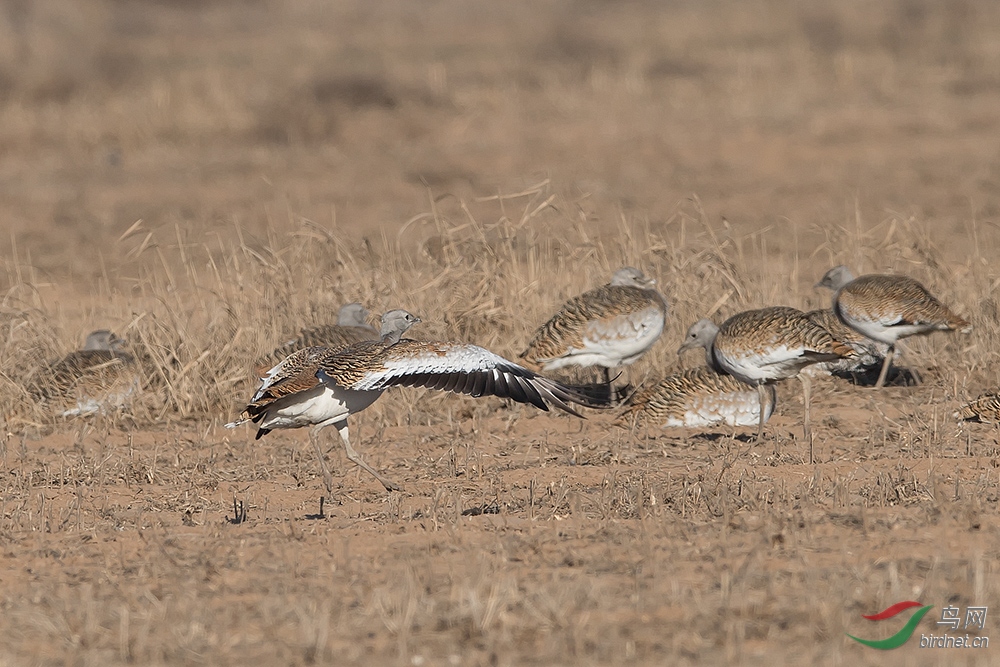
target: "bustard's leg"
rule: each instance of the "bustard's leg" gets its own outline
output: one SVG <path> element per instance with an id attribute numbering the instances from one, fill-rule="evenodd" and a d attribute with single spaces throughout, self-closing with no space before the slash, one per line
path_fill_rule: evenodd
<path id="1" fill-rule="evenodd" d="M 760 442 L 762 438 L 763 430 L 765 419 L 767 399 L 765 385 L 763 384 L 758 384 L 757 389 L 759 401 L 759 412 L 758 427 L 755 442 Z"/>
<path id="2" fill-rule="evenodd" d="M 605 381 L 606 389 L 608 393 L 608 399 L 609 403 L 613 403 L 615 395 L 615 393 L 612 385 L 612 381 L 610 373 L 610 368 L 604 366 L 604 377 Z"/>
<path id="3" fill-rule="evenodd" d="M 895 344 L 889 346 L 877 381 L 875 387 L 879 388 L 883 387 L 895 350 Z"/>
<path id="4" fill-rule="evenodd" d="M 401 487 L 382 475 L 366 463 L 358 453 L 354 450 L 349 441 L 348 426 L 346 420 L 335 423 L 335 424 L 342 439 L 348 459 L 372 475 L 384 486 L 387 491 L 402 491 Z"/>
<path id="5" fill-rule="evenodd" d="M 311 439 L 318 458 L 327 494 L 332 497 L 333 483 L 333 479 L 325 460 L 325 455 L 319 443 L 319 431 L 324 427 L 318 426 L 310 430 L 310 441 Z"/>
<path id="6" fill-rule="evenodd" d="M 809 463 L 813 465 L 814 459 L 814 444 L 811 430 L 810 415 L 811 387 L 811 380 L 808 375 L 799 372 L 798 377 L 802 383 L 803 390 L 804 412 L 803 423 L 804 433 L 804 437 L 808 444 L 809 448 Z"/>
<path id="7" fill-rule="evenodd" d="M 895 346 L 899 348 L 902 355 L 907 356 L 907 364 L 912 363 L 912 357 L 908 345 L 904 345 L 903 341 L 898 341 Z M 908 369 L 910 374 L 918 385 L 923 384 L 923 380 L 918 371 L 914 368 Z"/>

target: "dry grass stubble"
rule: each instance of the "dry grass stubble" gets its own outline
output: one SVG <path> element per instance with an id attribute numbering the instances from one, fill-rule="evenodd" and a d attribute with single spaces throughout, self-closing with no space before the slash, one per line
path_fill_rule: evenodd
<path id="1" fill-rule="evenodd" d="M 985 258 L 997 245 L 992 230 L 964 263 L 940 256 L 927 229 L 912 218 L 826 231 L 828 238 L 809 258 L 772 229 L 745 235 L 709 223 L 691 201 L 660 224 L 622 217 L 613 232 L 597 237 L 542 183 L 526 193 L 477 203 L 442 198 L 395 237 L 368 238 L 353 246 L 333 230 L 305 220 L 291 237 L 250 238 L 236 230 L 235 243 L 150 236 L 139 226 L 121 239 L 144 264 L 143 277 L 127 287 L 109 280 L 95 313 L 152 354 L 154 381 L 126 412 L 61 425 L 27 402 L 19 382 L 25 366 L 66 350 L 57 333 L 85 328 L 47 311 L 26 265 L 9 265 L 3 367 L 7 407 L 0 539 L 12 566 L 0 572 L 5 591 L 6 655 L 54 663 L 71 654 L 102 665 L 120 662 L 240 664 L 252 658 L 288 664 L 396 659 L 409 664 L 576 664 L 632 660 L 643 663 L 772 662 L 777 641 L 788 662 L 826 664 L 879 659 L 845 643 L 843 632 L 858 631 L 858 617 L 904 597 L 968 606 L 996 597 L 999 475 L 997 431 L 948 420 L 953 401 L 976 391 L 995 371 L 996 311 L 981 306 L 993 297 L 998 275 Z M 620 264 L 635 264 L 657 278 L 673 308 L 665 337 L 629 376 L 659 375 L 676 366 L 675 345 L 692 319 L 778 302 L 808 307 L 828 298 L 805 287 L 836 261 L 862 269 L 888 265 L 914 274 L 976 324 L 972 338 L 934 336 L 914 344 L 910 362 L 930 369 L 926 386 L 880 392 L 823 382 L 817 402 L 819 466 L 805 466 L 803 446 L 793 435 L 798 414 L 794 391 L 784 392 L 771 431 L 778 446 L 749 446 L 735 434 L 627 433 L 599 414 L 582 424 L 500 404 L 414 391 L 395 391 L 354 422 L 368 460 L 404 482 L 408 493 L 388 497 L 333 450 L 342 500 L 323 518 L 315 516 L 321 484 L 303 433 L 275 433 L 260 441 L 219 430 L 251 388 L 248 365 L 259 354 L 301 326 L 330 321 L 341 302 L 358 299 L 376 311 L 403 305 L 424 317 L 417 335 L 473 341 L 512 358 L 536 325 L 563 299 L 602 281 Z"/>

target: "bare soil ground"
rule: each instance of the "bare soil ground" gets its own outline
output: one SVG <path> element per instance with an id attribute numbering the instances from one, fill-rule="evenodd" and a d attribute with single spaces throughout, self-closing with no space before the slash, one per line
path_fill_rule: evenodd
<path id="1" fill-rule="evenodd" d="M 951 418 L 959 403 L 998 385 L 1000 321 L 1000 6 L 986 0 L 869 2 L 438 1 L 419 2 L 57 0 L 0 5 L 0 289 L 0 418 L 0 665 L 245 664 L 549 665 L 606 664 L 995 664 L 997 649 L 869 649 L 844 636 L 886 637 L 897 629 L 860 618 L 906 598 L 936 605 L 917 630 L 935 634 L 941 606 L 1000 605 L 1000 429 Z M 332 433 L 322 434 L 339 488 L 320 512 L 323 485 L 307 433 L 222 430 L 252 390 L 252 360 L 304 326 L 331 321 L 341 302 L 359 300 L 376 312 L 401 305 L 425 319 L 413 334 L 476 342 L 513 359 L 536 326 L 565 298 L 602 282 L 620 264 L 638 265 L 657 278 L 673 310 L 661 343 L 622 377 L 637 383 L 701 361 L 674 353 L 692 321 L 772 304 L 819 307 L 830 297 L 811 286 L 835 263 L 914 275 L 976 326 L 971 336 L 937 335 L 914 341 L 901 363 L 920 370 L 924 384 L 875 390 L 824 377 L 815 382 L 816 464 L 801 439 L 799 386 L 783 384 L 765 442 L 753 444 L 746 429 L 626 431 L 601 412 L 583 421 L 503 403 L 394 390 L 351 423 L 359 451 L 406 489 L 392 495 L 347 462 Z M 121 412 L 59 420 L 25 390 L 32 373 L 97 328 L 114 329 L 147 355 L 143 389 Z M 983 634 L 1000 641 L 990 614 Z"/>

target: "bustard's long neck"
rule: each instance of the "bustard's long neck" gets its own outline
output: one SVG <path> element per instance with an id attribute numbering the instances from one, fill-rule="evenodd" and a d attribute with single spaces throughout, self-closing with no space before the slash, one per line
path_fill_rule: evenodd
<path id="1" fill-rule="evenodd" d="M 382 345 L 393 345 L 399 342 L 404 332 L 404 330 L 397 328 L 382 331 L 381 338 Z"/>
<path id="2" fill-rule="evenodd" d="M 714 345 L 718 334 L 718 329 L 715 329 L 710 335 L 705 345 L 706 365 L 718 373 L 723 374 L 728 374 L 722 367 L 717 358 Z"/>
<path id="3" fill-rule="evenodd" d="M 717 373 L 727 375 L 728 373 L 719 362 L 714 350 L 714 345 L 711 345 L 706 348 L 706 364 Z"/>

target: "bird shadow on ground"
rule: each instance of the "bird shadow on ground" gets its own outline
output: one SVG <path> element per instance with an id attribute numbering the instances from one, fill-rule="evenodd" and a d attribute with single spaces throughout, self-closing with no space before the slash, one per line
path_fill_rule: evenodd
<path id="1" fill-rule="evenodd" d="M 881 369 L 880 365 L 872 365 L 861 371 L 850 372 L 846 371 L 832 371 L 831 375 L 845 380 L 856 386 L 872 387 L 876 385 Z M 911 387 L 921 385 L 921 380 L 916 372 L 906 368 L 891 366 L 888 371 L 885 382 L 885 386 Z"/>
<path id="2" fill-rule="evenodd" d="M 747 445 L 754 442 L 755 437 L 755 433 L 739 433 L 734 435 L 730 433 L 710 432 L 692 434 L 691 439 L 696 440 L 701 440 L 714 443 L 723 440 L 731 439 Z"/>

